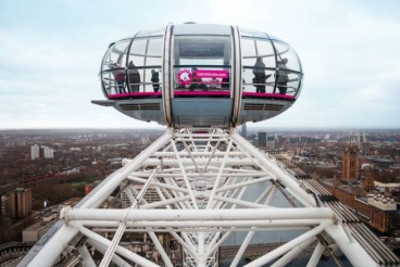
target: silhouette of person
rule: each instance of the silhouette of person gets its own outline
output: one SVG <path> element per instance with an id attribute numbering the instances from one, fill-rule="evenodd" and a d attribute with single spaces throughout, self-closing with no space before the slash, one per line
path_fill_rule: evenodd
<path id="1" fill-rule="evenodd" d="M 131 60 L 128 65 L 128 76 L 129 88 L 131 92 L 139 92 L 140 82 L 140 75 L 138 69 L 136 69 L 136 67 Z"/>
<path id="2" fill-rule="evenodd" d="M 159 79 L 159 72 L 155 71 L 156 70 L 151 70 L 151 75 L 152 73 L 151 80 L 153 86 L 154 92 L 158 92 L 160 88 Z"/>
<path id="3" fill-rule="evenodd" d="M 287 90 L 287 84 L 289 80 L 288 75 L 287 68 L 286 64 L 287 64 L 288 60 L 287 58 L 283 58 L 282 60 L 277 62 L 278 72 L 277 87 L 279 91 L 280 94 L 286 94 Z"/>
<path id="4" fill-rule="evenodd" d="M 265 93 L 265 83 L 267 78 L 271 76 L 272 75 L 266 75 L 265 72 L 265 65 L 263 62 L 261 57 L 257 57 L 256 62 L 253 69 L 254 79 L 253 77 L 253 82 L 255 85 L 257 94 L 258 93 Z"/>

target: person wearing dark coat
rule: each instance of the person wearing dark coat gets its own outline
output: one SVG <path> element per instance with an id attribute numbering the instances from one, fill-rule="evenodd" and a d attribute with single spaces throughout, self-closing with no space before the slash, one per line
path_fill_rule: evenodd
<path id="1" fill-rule="evenodd" d="M 151 70 L 151 80 L 153 87 L 154 92 L 158 92 L 160 88 L 159 77 L 159 72 L 155 71 L 156 70 Z"/>
<path id="2" fill-rule="evenodd" d="M 287 71 L 287 67 L 286 65 L 288 61 L 288 59 L 287 58 L 283 58 L 282 60 L 277 62 L 278 70 L 277 88 L 278 88 L 280 94 L 286 94 L 287 92 L 287 84 L 289 80 Z"/>
<path id="3" fill-rule="evenodd" d="M 271 76 L 270 75 L 266 75 L 265 72 L 265 65 L 263 62 L 261 57 L 257 57 L 256 62 L 253 69 L 254 78 L 253 79 L 253 84 L 255 84 L 257 94 L 258 93 L 265 93 L 265 83 L 267 78 Z"/>
<path id="4" fill-rule="evenodd" d="M 128 75 L 128 79 L 130 92 L 139 92 L 140 82 L 140 75 L 138 70 L 135 66 L 131 60 L 128 65 L 128 71 L 127 69 Z"/>

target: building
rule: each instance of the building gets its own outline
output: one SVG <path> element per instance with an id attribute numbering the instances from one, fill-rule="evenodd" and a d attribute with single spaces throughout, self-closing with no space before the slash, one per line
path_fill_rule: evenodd
<path id="1" fill-rule="evenodd" d="M 54 158 L 54 149 L 46 146 L 41 146 L 41 150 L 43 151 L 43 157 L 47 159 L 52 158 Z"/>
<path id="2" fill-rule="evenodd" d="M 32 193 L 31 189 L 23 188 L 18 188 L 13 191 L 8 193 L 6 197 L 2 197 L 2 213 L 4 208 L 5 213 L 12 218 L 22 218 L 26 217 L 30 215 L 32 211 Z"/>
<path id="3" fill-rule="evenodd" d="M 42 218 L 42 220 L 34 224 L 23 230 L 22 234 L 23 242 L 37 242 L 50 228 L 56 222 L 57 222 L 58 217 L 56 214 L 52 214 Z"/>
<path id="4" fill-rule="evenodd" d="M 372 168 L 368 168 L 368 170 L 366 172 L 365 179 L 363 185 L 365 192 L 369 192 L 373 190 L 375 188 L 374 183 L 374 173 Z"/>
<path id="5" fill-rule="evenodd" d="M 54 158 L 54 149 L 46 146 L 40 146 L 40 147 L 36 144 L 32 146 L 31 147 L 31 160 L 33 160 L 39 158 L 44 158 L 48 159 L 50 158 Z"/>
<path id="6" fill-rule="evenodd" d="M 267 141 L 267 133 L 265 132 L 258 132 L 258 146 L 263 149 L 267 148 L 266 147 Z"/>
<path id="7" fill-rule="evenodd" d="M 351 188 L 346 185 L 336 183 L 334 184 L 330 183 L 325 180 L 320 180 L 320 183 L 333 195 L 342 203 L 352 208 L 356 215 L 366 223 L 377 230 L 382 233 L 387 233 L 400 227 L 400 215 L 397 209 L 397 204 L 391 199 L 384 198 L 383 196 L 374 194 L 369 194 L 365 197 L 357 195 Z"/>
<path id="8" fill-rule="evenodd" d="M 342 160 L 342 178 L 347 182 L 349 182 L 353 180 L 358 180 L 359 176 L 360 163 L 358 155 L 359 155 L 359 148 L 354 145 L 350 145 L 345 148 L 345 149 L 343 153 Z"/>
<path id="9" fill-rule="evenodd" d="M 32 146 L 31 147 L 31 160 L 34 160 L 40 157 L 40 147 L 36 144 Z"/>

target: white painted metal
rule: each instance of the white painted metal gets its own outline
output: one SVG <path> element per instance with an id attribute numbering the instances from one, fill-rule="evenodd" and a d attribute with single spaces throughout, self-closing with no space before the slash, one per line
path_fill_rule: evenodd
<path id="1" fill-rule="evenodd" d="M 255 233 L 255 231 L 249 231 L 244 240 L 240 248 L 232 262 L 230 266 L 232 267 L 236 267 L 238 264 L 240 260 L 244 254 L 244 253 L 251 241 Z"/>
<path id="2" fill-rule="evenodd" d="M 300 244 L 308 240 L 314 240 L 315 236 L 324 230 L 324 228 L 331 222 L 324 222 L 315 228 L 286 243 L 265 255 L 250 263 L 245 266 L 248 267 L 258 267 L 268 263 L 273 260 L 289 251 Z"/>
<path id="3" fill-rule="evenodd" d="M 86 267 L 95 267 L 96 265 L 89 252 L 86 246 L 82 246 L 78 248 L 78 252 L 79 252 L 83 260 L 83 265 Z"/>
<path id="4" fill-rule="evenodd" d="M 163 72 L 162 72 L 164 84 L 163 95 L 163 104 L 165 116 L 166 121 L 167 125 L 172 125 L 171 96 L 170 90 L 171 86 L 171 79 L 173 71 L 171 64 L 171 55 L 169 51 L 171 50 L 171 34 L 172 24 L 168 24 L 164 30 L 163 49 L 163 60 L 162 58 L 163 66 Z"/>
<path id="5" fill-rule="evenodd" d="M 106 250 L 107 249 L 105 245 L 101 243 L 99 243 L 91 239 L 88 239 L 87 242 L 90 245 L 95 249 L 100 252 L 100 253 L 105 254 Z M 129 264 L 116 254 L 114 254 L 112 258 L 113 263 L 120 267 L 130 267 L 133 266 Z"/>
<path id="6" fill-rule="evenodd" d="M 326 238 L 328 246 L 336 245 L 346 256 L 354 266 L 375 266 L 376 264 L 366 251 L 352 236 L 352 232 L 338 220 L 334 212 L 328 207 L 316 207 L 314 197 L 306 192 L 307 186 L 299 183 L 292 176 L 276 164 L 275 160 L 256 149 L 233 130 L 211 129 L 185 129 L 175 130 L 169 129 L 166 133 L 133 160 L 124 160 L 125 166 L 113 174 L 76 207 L 62 209 L 61 218 L 64 224 L 57 232 L 30 262 L 29 266 L 52 266 L 72 240 L 81 236 L 83 245 L 77 250 L 77 254 L 81 253 L 88 265 L 92 265 L 86 248 L 94 249 L 104 255 L 101 264 L 106 267 L 111 261 L 119 266 L 139 265 L 144 266 L 173 266 L 174 262 L 166 244 L 159 240 L 160 235 L 167 234 L 183 249 L 183 266 L 218 266 L 218 250 L 228 239 L 240 231 L 247 231 L 247 235 L 231 265 L 236 267 L 256 235 L 262 232 L 292 229 L 303 230 L 301 235 L 252 261 L 248 266 L 259 266 L 272 262 L 281 256 L 274 264 L 280 266 L 287 264 L 303 251 L 303 248 L 315 244 L 316 236 Z M 145 258 L 132 251 L 122 242 L 124 235 L 142 233 L 149 237 L 155 254 L 162 262 L 156 264 L 154 259 Z M 319 242 L 309 262 L 309 266 L 316 266 L 325 247 Z M 110 195 L 117 187 L 124 191 L 118 199 Z M 127 209 L 122 208 L 122 194 L 128 203 Z M 118 206 L 111 206 L 107 199 L 114 199 Z M 292 201 L 286 202 L 282 196 L 282 192 Z M 289 207 L 294 200 L 297 207 Z"/>
<path id="7" fill-rule="evenodd" d="M 316 267 L 321 257 L 322 256 L 325 249 L 325 248 L 319 241 L 317 245 L 315 248 L 313 253 L 308 262 L 306 267 Z"/>
<path id="8" fill-rule="evenodd" d="M 284 266 L 289 263 L 296 258 L 302 253 L 306 253 L 306 249 L 314 242 L 316 238 L 311 238 L 306 241 L 300 244 L 292 249 L 278 260 L 270 266 L 273 267 L 280 267 Z"/>
<path id="9" fill-rule="evenodd" d="M 130 221 L 153 221 L 155 222 L 163 220 L 170 221 L 180 221 L 195 220 L 199 221 L 216 220 L 267 220 L 272 221 L 278 219 L 328 219 L 333 219 L 334 213 L 328 208 L 276 208 L 258 209 L 254 210 L 250 209 L 221 210 L 207 209 L 203 209 L 195 211 L 189 209 L 179 210 L 144 210 L 140 209 L 136 210 L 128 209 L 82 209 L 63 208 L 63 219 L 67 221 L 92 220 L 114 220 L 121 221 L 125 218 Z"/>

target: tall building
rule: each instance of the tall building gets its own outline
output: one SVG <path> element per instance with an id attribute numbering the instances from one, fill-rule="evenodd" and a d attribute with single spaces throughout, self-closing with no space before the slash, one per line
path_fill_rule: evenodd
<path id="1" fill-rule="evenodd" d="M 374 188 L 374 172 L 372 168 L 370 166 L 366 172 L 364 183 L 364 190 L 367 192 L 369 192 L 373 190 Z"/>
<path id="2" fill-rule="evenodd" d="M 33 160 L 39 158 L 44 158 L 48 159 L 50 158 L 54 158 L 54 149 L 46 146 L 40 146 L 40 147 L 36 144 L 32 146 L 31 147 L 31 160 Z"/>
<path id="3" fill-rule="evenodd" d="M 15 218 L 23 218 L 31 214 L 32 210 L 32 193 L 31 189 L 23 188 L 18 188 L 11 192 L 9 193 L 7 198 L 5 199 L 6 203 L 5 202 L 7 212 L 10 217 Z"/>
<path id="4" fill-rule="evenodd" d="M 31 147 L 31 160 L 33 160 L 39 158 L 40 154 L 40 147 L 36 144 L 32 146 Z"/>
<path id="5" fill-rule="evenodd" d="M 259 147 L 264 149 L 266 148 L 267 140 L 267 133 L 265 132 L 258 132 L 258 145 Z"/>
<path id="6" fill-rule="evenodd" d="M 46 146 L 42 146 L 41 148 L 43 151 L 43 157 L 48 159 L 49 158 L 54 158 L 54 149 Z"/>
<path id="7" fill-rule="evenodd" d="M 275 133 L 274 142 L 274 150 L 277 151 L 279 150 L 279 144 L 278 141 L 279 143 L 278 135 L 279 134 Z"/>
<path id="8" fill-rule="evenodd" d="M 362 133 L 362 135 L 359 131 L 357 134 L 357 139 L 358 143 L 363 143 L 367 142 L 365 132 L 364 130 Z"/>
<path id="9" fill-rule="evenodd" d="M 357 180 L 359 177 L 360 162 L 359 159 L 359 148 L 355 145 L 350 145 L 345 148 L 345 149 L 343 153 L 342 160 L 342 178 L 346 181 L 348 182 L 352 180 Z"/>

